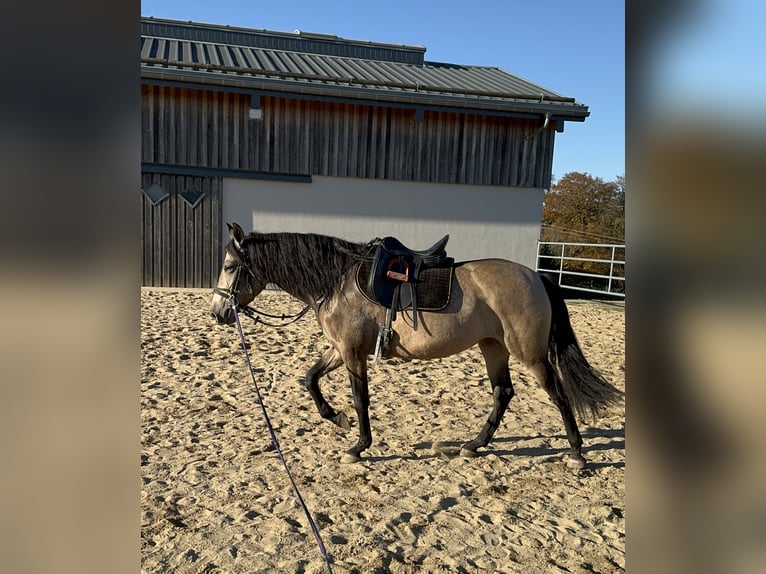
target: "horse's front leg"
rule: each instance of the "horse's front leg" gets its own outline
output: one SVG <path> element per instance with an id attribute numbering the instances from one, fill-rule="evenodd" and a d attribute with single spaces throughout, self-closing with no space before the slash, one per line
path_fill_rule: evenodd
<path id="1" fill-rule="evenodd" d="M 357 444 L 346 452 L 340 461 L 344 463 L 353 463 L 361 461 L 361 453 L 372 445 L 372 438 L 369 415 L 369 397 L 366 355 L 345 360 L 351 384 L 353 399 L 359 425 L 359 438 Z"/>
<path id="2" fill-rule="evenodd" d="M 323 396 L 319 386 L 319 379 L 323 376 L 336 369 L 343 364 L 341 356 L 334 348 L 329 348 L 322 356 L 308 371 L 305 378 L 305 385 L 316 405 L 320 415 L 323 418 L 331 421 L 338 426 L 346 430 L 350 430 L 350 424 L 348 418 L 344 412 L 336 412 Z"/>

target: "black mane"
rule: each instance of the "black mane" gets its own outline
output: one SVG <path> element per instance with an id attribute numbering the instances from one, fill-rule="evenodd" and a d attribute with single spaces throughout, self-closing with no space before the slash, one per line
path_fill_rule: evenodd
<path id="1" fill-rule="evenodd" d="M 252 232 L 244 239 L 243 246 L 249 250 L 253 272 L 259 280 L 274 284 L 304 302 L 309 302 L 332 296 L 341 286 L 344 279 L 356 262 L 366 254 L 368 246 L 325 235 L 297 233 L 262 233 Z"/>

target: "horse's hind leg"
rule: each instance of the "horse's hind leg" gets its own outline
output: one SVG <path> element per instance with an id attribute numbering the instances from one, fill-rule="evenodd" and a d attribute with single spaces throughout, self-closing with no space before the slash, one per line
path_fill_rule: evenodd
<path id="1" fill-rule="evenodd" d="M 336 369 L 343 364 L 340 354 L 332 347 L 322 355 L 322 356 L 309 370 L 305 377 L 305 386 L 311 395 L 316 405 L 320 415 L 324 418 L 331 421 L 340 427 L 346 430 L 350 430 L 350 423 L 344 412 L 337 413 L 326 400 L 321 392 L 319 385 L 319 378 Z"/>
<path id="2" fill-rule="evenodd" d="M 486 423 L 476 437 L 461 448 L 460 455 L 471 458 L 477 456 L 477 449 L 487 445 L 497 429 L 514 393 L 514 389 L 511 381 L 508 362 L 509 354 L 506 348 L 496 340 L 485 339 L 479 342 L 479 346 L 485 361 L 493 392 L 493 407 Z"/>
<path id="3" fill-rule="evenodd" d="M 574 469 L 583 469 L 586 465 L 586 461 L 581 452 L 583 441 L 576 422 L 572 409 L 568 400 L 559 390 L 560 386 L 556 384 L 556 376 L 551 365 L 548 360 L 543 359 L 528 367 L 542 386 L 561 413 L 568 440 L 570 444 L 570 452 L 567 462 L 567 466 Z"/>

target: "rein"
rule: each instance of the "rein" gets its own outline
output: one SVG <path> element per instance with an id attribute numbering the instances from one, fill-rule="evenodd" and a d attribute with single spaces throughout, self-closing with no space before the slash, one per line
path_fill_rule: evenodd
<path id="1" fill-rule="evenodd" d="M 273 315 L 259 310 L 253 307 L 246 306 L 241 308 L 242 313 L 253 319 L 256 324 L 260 323 L 268 326 L 277 328 L 286 326 L 298 321 L 310 311 L 311 307 L 309 304 L 297 313 L 290 315 L 283 314 L 277 315 Z M 261 318 L 262 317 L 266 317 L 272 319 L 277 319 L 284 322 L 280 324 L 271 323 Z M 317 302 L 321 305 L 321 300 Z"/>
<path id="2" fill-rule="evenodd" d="M 274 430 L 266 410 L 264 402 L 257 383 L 252 365 L 249 356 L 239 316 L 235 293 L 230 293 L 230 302 L 234 315 L 246 363 L 250 371 L 252 382 L 262 411 L 263 417 L 270 435 L 273 444 L 286 472 L 295 494 L 303 510 L 317 543 L 329 573 L 332 574 L 332 570 L 329 558 L 318 529 L 312 517 L 306 504 L 301 495 L 290 471 L 280 447 Z M 309 306 L 298 314 L 300 319 L 306 313 L 309 308 Z M 247 314 L 246 308 L 241 310 Z"/>

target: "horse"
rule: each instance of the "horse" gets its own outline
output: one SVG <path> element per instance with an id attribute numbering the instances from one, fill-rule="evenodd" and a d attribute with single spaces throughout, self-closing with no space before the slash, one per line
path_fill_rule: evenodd
<path id="1" fill-rule="evenodd" d="M 587 464 L 582 452 L 583 441 L 575 417 L 594 418 L 606 407 L 619 403 L 624 394 L 608 382 L 584 357 L 571 325 L 568 309 L 557 284 L 547 277 L 518 263 L 502 259 L 480 259 L 454 263 L 450 302 L 440 312 L 417 311 L 418 328 L 414 330 L 412 313 L 399 312 L 391 324 L 392 332 L 386 357 L 405 359 L 434 359 L 454 355 L 477 344 L 482 353 L 492 390 L 493 406 L 486 422 L 475 437 L 461 446 L 460 455 L 471 458 L 490 443 L 515 392 L 509 372 L 509 358 L 514 355 L 533 376 L 560 412 L 570 448 L 565 465 L 580 470 Z M 211 313 L 219 324 L 232 325 L 236 320 L 232 303 L 243 309 L 271 283 L 312 309 L 330 348 L 309 368 L 303 381 L 321 416 L 345 430 L 351 429 L 347 415 L 334 409 L 322 395 L 319 378 L 344 365 L 349 378 L 359 431 L 358 441 L 341 457 L 341 463 L 357 463 L 373 442 L 369 416 L 368 359 L 376 347 L 381 308 L 362 295 L 353 276 L 359 261 L 369 257 L 370 243 L 362 244 L 324 235 L 305 233 L 245 233 L 238 224 L 228 224 L 230 241 L 226 245 L 223 264 L 212 296 Z"/>

